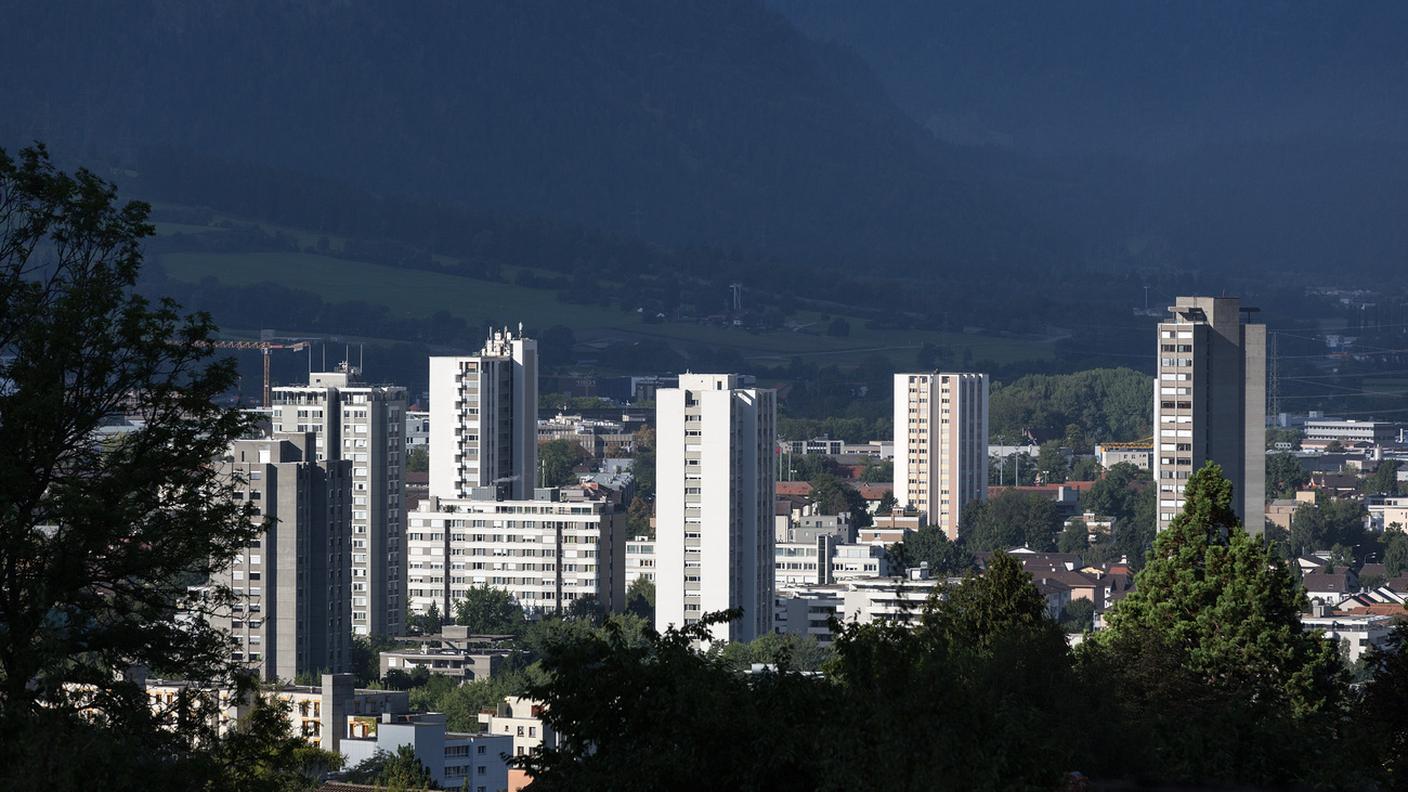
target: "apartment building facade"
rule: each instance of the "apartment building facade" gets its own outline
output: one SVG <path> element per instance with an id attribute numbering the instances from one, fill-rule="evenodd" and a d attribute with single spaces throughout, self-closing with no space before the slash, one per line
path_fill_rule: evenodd
<path id="1" fill-rule="evenodd" d="M 431 496 L 410 514 L 408 536 L 410 606 L 417 612 L 426 612 L 433 602 L 441 614 L 452 615 L 454 603 L 464 599 L 469 588 L 485 585 L 508 592 L 526 611 L 540 613 L 559 613 L 577 600 L 594 597 L 609 613 L 624 609 L 626 514 L 616 511 L 609 501 L 559 501 L 556 490 L 537 490 L 529 500 L 497 499 L 492 487 L 471 491 L 475 498 L 453 499 Z"/>
<path id="2" fill-rule="evenodd" d="M 264 531 L 237 554 L 230 566 L 212 576 L 212 583 L 228 587 L 235 595 L 234 602 L 221 607 L 211 620 L 214 627 L 230 633 L 232 658 L 258 672 L 266 680 L 292 680 L 301 674 L 344 671 L 351 665 L 350 548 L 351 535 L 352 463 L 344 460 L 315 461 L 315 441 L 313 433 L 297 433 L 234 442 L 222 464 L 222 474 L 238 477 L 237 499 L 253 504 L 255 520 L 264 523 Z"/>
<path id="3" fill-rule="evenodd" d="M 955 372 L 897 373 L 894 380 L 894 495 L 900 507 L 912 507 L 926 516 L 927 523 L 943 529 L 950 539 L 957 539 L 962 512 L 967 504 L 986 498 L 988 479 L 988 419 L 989 379 L 987 374 Z"/>
<path id="4" fill-rule="evenodd" d="M 742 617 L 727 624 L 715 624 L 710 631 L 717 640 L 751 640 L 772 631 L 774 539 L 773 526 L 776 432 L 776 399 L 772 390 L 741 387 L 737 374 L 681 374 L 677 387 L 657 390 L 656 629 L 695 623 L 706 613 L 741 607 Z"/>
<path id="5" fill-rule="evenodd" d="M 317 460 L 349 460 L 352 474 L 351 598 L 353 634 L 362 635 L 400 635 L 405 610 L 404 503 L 404 458 L 406 451 L 406 390 L 393 385 L 368 385 L 361 382 L 358 370 L 345 364 L 336 371 L 310 373 L 308 386 L 284 386 L 273 389 L 272 427 L 275 432 L 312 432 L 316 438 Z"/>
<path id="6" fill-rule="evenodd" d="M 1189 478 L 1209 460 L 1217 463 L 1234 486 L 1233 505 L 1246 530 L 1259 534 L 1264 530 L 1265 490 L 1266 326 L 1248 321 L 1254 309 L 1244 308 L 1236 297 L 1179 297 L 1169 309 L 1170 318 L 1158 325 L 1158 367 L 1153 405 L 1155 438 L 1154 477 L 1158 489 L 1157 529 L 1163 531 L 1182 509 L 1184 489 Z"/>

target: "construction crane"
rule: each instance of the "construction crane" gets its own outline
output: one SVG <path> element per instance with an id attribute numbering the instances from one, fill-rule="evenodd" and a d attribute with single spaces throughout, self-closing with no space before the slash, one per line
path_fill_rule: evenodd
<path id="1" fill-rule="evenodd" d="M 230 340 L 216 339 L 207 343 L 211 348 L 237 350 L 258 350 L 262 352 L 263 368 L 263 407 L 272 407 L 271 374 L 270 356 L 273 350 L 282 350 L 299 351 L 311 348 L 311 343 L 307 341 L 264 341 Z"/>

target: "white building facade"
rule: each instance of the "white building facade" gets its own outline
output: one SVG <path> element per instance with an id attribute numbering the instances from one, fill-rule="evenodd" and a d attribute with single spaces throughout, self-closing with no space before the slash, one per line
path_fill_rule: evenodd
<path id="1" fill-rule="evenodd" d="M 442 615 L 453 615 L 454 603 L 464 599 L 469 588 L 485 585 L 508 592 L 526 611 L 540 613 L 556 613 L 580 599 L 595 598 L 607 612 L 622 611 L 625 586 L 625 515 L 614 510 L 609 501 L 557 501 L 556 490 L 539 490 L 532 500 L 494 500 L 492 488 L 483 488 L 482 499 L 444 499 L 433 495 L 410 514 L 408 535 L 410 604 L 413 610 L 424 614 L 433 602 Z"/>
<path id="2" fill-rule="evenodd" d="M 742 618 L 711 628 L 715 639 L 748 641 L 772 631 L 773 601 L 773 560 L 774 455 L 776 432 L 776 404 L 773 390 L 740 387 L 737 374 L 682 374 L 677 387 L 657 390 L 656 629 L 696 623 L 704 614 L 741 607 Z"/>
<path id="3" fill-rule="evenodd" d="M 537 341 L 513 335 L 507 328 L 492 333 L 479 356 L 430 357 L 429 368 L 431 442 L 430 447 L 430 493 L 445 498 L 468 498 L 474 488 L 506 484 L 510 489 L 509 498 L 530 499 L 538 477 L 537 450 Z"/>

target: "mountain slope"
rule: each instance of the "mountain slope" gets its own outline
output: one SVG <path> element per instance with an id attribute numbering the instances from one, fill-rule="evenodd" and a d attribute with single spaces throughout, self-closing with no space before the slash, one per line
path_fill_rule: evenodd
<path id="1" fill-rule="evenodd" d="M 116 4 L 87 0 L 60 0 L 9 8 L 1 35 L 0 142 L 11 145 L 37 136 L 81 152 L 134 154 L 155 146 L 337 178 L 352 186 L 508 213 L 528 213 L 675 244 L 739 245 L 796 258 L 838 263 L 938 260 L 953 268 L 968 262 L 1023 261 L 1052 254 L 1054 232 L 1027 228 L 1021 211 L 957 149 L 944 147 L 891 104 L 864 64 L 841 48 L 814 43 L 760 4 L 746 0 L 472 3 L 439 0 L 392 6 L 362 0 L 294 3 L 145 0 Z"/>

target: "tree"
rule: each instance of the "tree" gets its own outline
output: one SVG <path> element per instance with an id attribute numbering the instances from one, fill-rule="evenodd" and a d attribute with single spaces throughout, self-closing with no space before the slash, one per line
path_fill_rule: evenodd
<path id="1" fill-rule="evenodd" d="M 800 671 L 815 672 L 820 670 L 831 656 L 830 648 L 820 645 L 814 636 L 768 633 L 749 642 L 733 641 L 712 647 L 711 651 L 717 652 L 723 661 L 738 671 L 749 671 L 754 664 L 764 664 L 788 671 Z"/>
<path id="2" fill-rule="evenodd" d="M 835 641 L 835 658 L 828 667 L 834 686 L 820 692 L 846 714 L 843 723 L 851 739 L 841 740 L 832 771 L 841 774 L 828 788 L 979 789 L 1057 788 L 1063 773 L 1077 764 L 1071 743 L 1057 726 L 1063 708 L 1058 704 L 1074 688 L 1069 650 L 1059 627 L 1046 616 L 1046 603 L 1017 559 L 996 552 L 982 576 L 972 575 L 929 602 L 912 627 L 880 622 L 846 625 Z M 914 751 L 914 745 L 943 745 L 943 751 Z M 905 730 L 883 729 L 884 723 L 907 723 Z"/>
<path id="3" fill-rule="evenodd" d="M 1069 467 L 1065 453 L 1058 440 L 1051 440 L 1041 444 L 1039 449 L 1036 467 L 1041 480 L 1045 483 L 1060 483 L 1066 481 L 1069 475 Z"/>
<path id="4" fill-rule="evenodd" d="M 507 591 L 482 584 L 467 589 L 465 598 L 454 603 L 455 624 L 469 627 L 470 634 L 515 634 L 523 627 L 524 617 L 522 609 Z"/>
<path id="5" fill-rule="evenodd" d="M 225 789 L 270 792 L 311 792 L 321 786 L 321 780 L 327 773 L 341 768 L 343 760 L 340 754 L 319 749 L 293 732 L 290 717 L 291 703 L 251 692 L 252 707 L 216 745 L 212 753 L 217 776 Z"/>
<path id="6" fill-rule="evenodd" d="M 872 519 L 863 496 L 855 489 L 835 476 L 824 472 L 811 479 L 812 489 L 812 497 L 820 513 L 830 515 L 849 514 L 851 526 L 858 528 L 869 525 Z"/>
<path id="7" fill-rule="evenodd" d="M 634 450 L 634 460 L 631 468 L 638 495 L 647 502 L 653 501 L 655 492 L 656 471 L 655 458 L 655 431 L 649 427 L 638 430 L 635 434 L 633 442 Z"/>
<path id="8" fill-rule="evenodd" d="M 1292 515 L 1289 545 L 1295 555 L 1306 555 L 1321 550 L 1326 550 L 1337 544 L 1353 547 L 1363 542 L 1363 520 L 1365 508 L 1361 502 L 1344 499 L 1322 498 L 1313 504 L 1301 504 Z"/>
<path id="9" fill-rule="evenodd" d="M 1083 633 L 1092 629 L 1095 609 L 1093 601 L 1085 598 L 1081 598 L 1072 600 L 1062 608 L 1060 622 L 1062 629 L 1067 633 Z"/>
<path id="10" fill-rule="evenodd" d="M 440 788 L 427 768 L 421 763 L 412 746 L 401 744 L 394 753 L 378 749 L 373 755 L 347 772 L 347 780 L 352 783 L 374 785 L 381 789 L 409 792 L 413 790 L 432 790 Z"/>
<path id="11" fill-rule="evenodd" d="M 411 449 L 406 452 L 405 461 L 405 469 L 407 472 L 428 473 L 429 469 L 429 459 L 428 448 L 417 447 Z"/>
<path id="12" fill-rule="evenodd" d="M 1268 497 L 1279 498 L 1292 498 L 1297 490 L 1303 487 L 1308 480 L 1308 476 L 1297 458 L 1291 453 L 1278 453 L 1268 455 L 1266 461 L 1266 493 Z"/>
<path id="13" fill-rule="evenodd" d="M 1408 570 L 1408 537 L 1401 528 L 1395 531 L 1386 531 L 1383 543 L 1383 562 L 1389 577 L 1396 577 Z"/>
<path id="14" fill-rule="evenodd" d="M 836 317 L 830 321 L 827 327 L 827 335 L 834 337 L 849 337 L 851 330 L 850 323 L 845 319 L 841 317 Z"/>
<path id="15" fill-rule="evenodd" d="M 1232 488 L 1216 464 L 1208 462 L 1187 481 L 1183 510 L 1155 541 L 1152 556 L 1137 578 L 1136 588 L 1105 615 L 1111 640 L 1134 633 L 1158 640 L 1162 646 L 1178 653 L 1187 667 L 1210 684 L 1288 706 L 1293 713 L 1315 713 L 1336 706 L 1344 694 L 1338 657 L 1332 645 L 1303 631 L 1299 617 L 1305 599 L 1294 573 L 1271 548 L 1242 529 L 1232 509 Z"/>
<path id="16" fill-rule="evenodd" d="M 1061 525 L 1060 513 L 1053 502 L 1039 494 L 1006 490 L 994 498 L 965 506 L 960 522 L 959 542 L 970 551 L 1003 550 L 1024 545 L 1036 551 L 1052 551 L 1055 547 L 1055 536 Z"/>
<path id="17" fill-rule="evenodd" d="M 1081 505 L 1083 509 L 1098 515 L 1115 517 L 1120 520 L 1134 519 L 1137 508 L 1137 498 L 1140 492 L 1148 488 L 1152 481 L 1150 473 L 1129 463 L 1116 463 L 1081 496 Z"/>
<path id="18" fill-rule="evenodd" d="M 889 515 L 899 506 L 892 490 L 888 490 L 882 496 L 876 507 L 876 515 Z"/>
<path id="19" fill-rule="evenodd" d="M 699 624 L 633 637 L 614 621 L 571 640 L 547 642 L 543 648 L 543 681 L 530 687 L 530 695 L 546 703 L 544 718 L 563 739 L 557 748 L 513 758 L 511 765 L 529 771 L 535 791 L 621 789 L 623 778 L 638 789 L 696 789 L 705 784 L 720 788 L 812 789 L 832 786 L 814 757 L 825 753 L 824 722 L 841 720 L 841 710 L 816 694 L 821 682 L 786 670 L 754 676 L 742 674 L 718 651 L 696 652 L 695 643 L 709 641 L 709 625 L 741 614 L 734 612 L 707 615 Z"/>
<path id="20" fill-rule="evenodd" d="M 588 595 L 571 600 L 566 610 L 566 618 L 584 620 L 593 624 L 600 624 L 606 615 L 605 608 L 594 595 Z"/>
<path id="21" fill-rule="evenodd" d="M 141 240 L 152 233 L 144 203 L 117 204 L 115 189 L 84 169 L 70 176 L 54 170 L 43 147 L 22 150 L 17 161 L 0 151 L 0 384 L 0 441 L 8 451 L 0 459 L 0 769 L 0 786 L 28 787 L 10 774 L 61 763 L 77 768 L 87 759 L 64 741 L 41 738 L 45 728 L 66 730 L 78 716 L 127 731 L 117 743 L 166 742 L 139 687 L 119 672 L 140 665 L 198 681 L 229 680 L 228 644 L 204 617 L 231 598 L 227 590 L 211 589 L 203 601 L 189 599 L 186 587 L 206 580 L 258 534 L 250 511 L 232 498 L 237 483 L 218 474 L 213 463 L 249 425 L 238 412 L 215 403 L 237 383 L 233 360 L 208 360 L 214 327 L 205 315 L 182 316 L 172 301 L 149 302 L 133 291 L 142 260 Z M 144 423 L 115 441 L 99 442 L 99 429 L 111 415 L 138 413 Z"/>
<path id="22" fill-rule="evenodd" d="M 633 581 L 626 593 L 626 602 L 625 611 L 647 620 L 653 621 L 655 609 L 655 586 L 653 581 L 646 577 L 642 576 Z"/>
<path id="23" fill-rule="evenodd" d="M 424 635 L 434 635 L 440 632 L 443 622 L 443 618 L 436 602 L 432 601 L 424 613 L 408 612 L 405 621 L 408 631 L 413 634 Z"/>
<path id="24" fill-rule="evenodd" d="M 1071 520 L 1061 532 L 1058 537 L 1057 546 L 1058 551 L 1064 553 L 1081 553 L 1089 547 L 1089 531 L 1083 519 L 1076 518 Z"/>
<path id="25" fill-rule="evenodd" d="M 1083 674 L 1108 692 L 1096 719 L 1113 719 L 1128 724 L 1098 761 L 1106 772 L 1137 773 L 1167 781 L 1211 778 L 1258 785 L 1279 784 L 1337 770 L 1310 758 L 1318 741 L 1335 734 L 1347 699 L 1347 681 L 1335 645 L 1302 629 L 1299 615 L 1305 599 L 1294 574 L 1273 547 L 1243 530 L 1232 509 L 1232 487 L 1215 464 L 1209 462 L 1187 481 L 1184 509 L 1156 539 L 1148 562 L 1137 578 L 1135 589 L 1104 614 L 1107 627 L 1082 646 Z"/>
<path id="26" fill-rule="evenodd" d="M 574 484 L 578 481 L 575 468 L 589 461 L 592 456 L 578 443 L 565 439 L 555 439 L 540 445 L 538 451 L 540 469 L 540 485 L 547 487 L 560 487 Z"/>
<path id="27" fill-rule="evenodd" d="M 957 543 L 951 542 L 943 531 L 935 526 L 924 526 L 916 530 L 906 530 L 902 540 L 889 548 L 891 563 L 898 568 L 896 572 L 917 568 L 927 562 L 931 575 L 962 575 L 974 569 L 975 563 L 972 553 Z"/>
<path id="28" fill-rule="evenodd" d="M 392 650 L 397 645 L 387 636 L 371 636 L 353 635 L 351 645 L 351 670 L 356 676 L 358 686 L 366 686 L 380 679 L 380 652 Z"/>
<path id="29" fill-rule="evenodd" d="M 1094 481 L 1099 478 L 1101 471 L 1101 466 L 1095 458 L 1090 456 L 1077 457 L 1071 466 L 1068 476 L 1068 480 L 1075 481 Z"/>
<path id="30" fill-rule="evenodd" d="M 1396 460 L 1383 460 L 1377 467 L 1373 473 L 1363 478 L 1360 483 L 1360 491 L 1367 494 L 1379 494 L 1391 496 L 1397 495 L 1400 489 L 1397 477 L 1400 466 L 1400 462 Z"/>
<path id="31" fill-rule="evenodd" d="M 1400 620 L 1382 648 L 1371 648 L 1366 657 L 1366 665 L 1373 673 L 1365 688 L 1359 718 L 1363 725 L 1362 731 L 1373 747 L 1370 753 L 1377 761 L 1376 771 L 1383 789 L 1403 789 L 1408 786 L 1408 624 Z"/>
<path id="32" fill-rule="evenodd" d="M 627 510 L 627 527 L 632 537 L 641 536 L 653 540 L 655 530 L 651 522 L 652 510 L 650 506 L 641 496 L 637 495 L 632 500 Z"/>
<path id="33" fill-rule="evenodd" d="M 882 460 L 868 462 L 862 472 L 861 480 L 866 483 L 887 483 L 893 481 L 893 460 Z"/>

